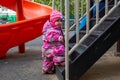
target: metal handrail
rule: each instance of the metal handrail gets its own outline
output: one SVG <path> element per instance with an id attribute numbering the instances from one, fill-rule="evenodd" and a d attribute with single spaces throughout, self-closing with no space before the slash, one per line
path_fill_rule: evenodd
<path id="1" fill-rule="evenodd" d="M 73 51 L 115 10 L 116 7 L 118 7 L 120 5 L 120 1 L 117 4 L 115 4 L 115 6 L 114 6 L 108 12 L 106 15 L 103 16 L 100 21 L 99 21 L 89 30 L 89 34 L 85 34 L 80 40 L 79 43 L 77 43 L 70 49 L 70 51 L 69 51 L 69 55 L 72 54 Z M 97 11 L 97 10 L 96 10 Z M 97 12 L 98 13 L 98 12 Z"/>

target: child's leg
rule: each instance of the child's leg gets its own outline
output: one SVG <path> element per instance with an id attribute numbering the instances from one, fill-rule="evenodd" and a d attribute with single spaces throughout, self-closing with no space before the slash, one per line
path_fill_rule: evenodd
<path id="1" fill-rule="evenodd" d="M 49 49 L 43 48 L 42 49 L 42 56 L 44 60 L 43 63 L 42 68 L 42 72 L 43 74 L 48 73 L 53 73 L 54 69 L 53 58 L 52 49 L 48 48 Z"/>
<path id="2" fill-rule="evenodd" d="M 52 59 L 46 59 L 43 61 L 42 72 L 44 74 L 49 73 L 49 74 L 53 73 L 54 69 L 54 67 Z"/>
<path id="3" fill-rule="evenodd" d="M 53 61 L 55 66 L 61 65 L 64 66 L 65 64 L 65 57 L 63 56 L 54 56 Z"/>
<path id="4" fill-rule="evenodd" d="M 54 65 L 64 65 L 65 63 L 65 50 L 64 45 L 59 45 L 61 46 L 57 46 L 54 50 L 53 49 L 54 55 L 53 59 Z"/>

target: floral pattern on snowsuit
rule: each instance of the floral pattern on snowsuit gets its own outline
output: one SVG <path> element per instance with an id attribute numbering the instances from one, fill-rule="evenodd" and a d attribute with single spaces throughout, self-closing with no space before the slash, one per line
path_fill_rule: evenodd
<path id="1" fill-rule="evenodd" d="M 54 64 L 53 66 L 54 62 L 58 62 L 58 63 L 66 61 L 65 60 L 65 54 L 64 39 L 63 41 L 59 41 L 59 37 L 62 36 L 64 36 L 62 31 L 61 27 L 52 27 L 49 21 L 47 21 L 44 26 L 43 29 L 43 38 L 42 53 L 42 57 L 44 58 L 43 65 L 43 70 L 47 71 L 51 71 L 52 70 L 53 72 L 54 68 Z"/>

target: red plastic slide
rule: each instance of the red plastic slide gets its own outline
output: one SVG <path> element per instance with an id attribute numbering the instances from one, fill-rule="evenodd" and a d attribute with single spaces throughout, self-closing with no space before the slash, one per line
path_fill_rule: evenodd
<path id="1" fill-rule="evenodd" d="M 32 2 L 28 0 L 0 0 L 0 5 L 4 6 L 15 11 L 16 11 L 17 15 L 17 19 L 18 21 L 13 23 L 5 24 L 0 24 L 0 58 L 4 58 L 5 57 L 8 50 L 12 47 L 17 46 L 21 44 L 23 44 L 28 41 L 32 40 L 40 36 L 41 34 L 42 36 L 42 31 L 43 25 L 49 18 L 52 11 L 52 8 L 48 6 L 41 4 L 37 4 L 39 3 Z"/>

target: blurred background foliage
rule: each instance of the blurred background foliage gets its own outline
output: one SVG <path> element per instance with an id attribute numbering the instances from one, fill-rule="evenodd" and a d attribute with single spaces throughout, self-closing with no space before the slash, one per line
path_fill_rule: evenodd
<path id="1" fill-rule="evenodd" d="M 75 8 L 74 10 L 75 4 L 75 0 L 70 0 L 70 18 L 74 18 L 74 13 L 75 11 L 74 12 Z M 43 4 L 50 6 L 52 6 L 52 0 L 34 0 L 34 2 L 35 2 Z M 86 6 L 85 8 L 86 4 L 86 0 L 81 1 L 83 0 L 79 0 L 79 16 L 81 16 L 81 12 L 82 8 L 81 10 L 81 4 L 84 5 L 83 10 L 85 14 L 86 11 Z M 55 6 L 56 4 L 55 8 L 58 10 L 60 10 L 61 6 L 60 7 L 60 2 L 61 0 L 55 0 Z M 62 6 L 63 7 L 62 10 L 63 15 L 64 15 L 65 9 L 64 10 L 65 6 L 64 8 L 65 4 L 64 5 L 65 1 L 64 3 L 65 0 L 62 0 L 62 3 L 63 3 Z"/>
<path id="2" fill-rule="evenodd" d="M 34 0 L 34 2 L 45 4 L 47 5 L 52 6 L 52 0 Z M 56 0 L 58 1 L 60 0 Z"/>

